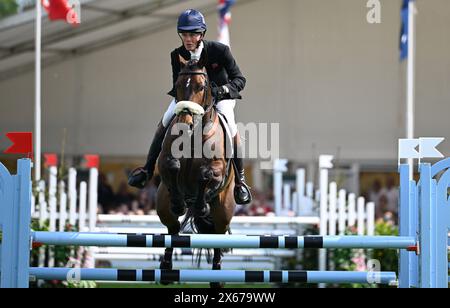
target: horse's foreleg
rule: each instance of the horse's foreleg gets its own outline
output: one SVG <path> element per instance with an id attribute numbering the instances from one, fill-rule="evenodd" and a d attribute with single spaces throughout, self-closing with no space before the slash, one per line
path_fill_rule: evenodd
<path id="1" fill-rule="evenodd" d="M 171 212 L 170 207 L 170 198 L 168 190 L 166 186 L 162 183 L 159 187 L 156 200 L 157 208 L 157 213 L 161 221 L 167 228 L 170 235 L 177 235 L 180 231 L 180 223 L 177 217 Z M 166 248 L 165 251 L 164 256 L 161 257 L 160 264 L 160 269 L 167 270 L 172 270 L 173 266 L 172 262 L 173 248 Z M 171 281 L 161 281 L 162 284 L 169 284 Z"/>
<path id="2" fill-rule="evenodd" d="M 206 191 L 208 187 L 208 183 L 210 183 L 212 179 L 213 175 L 213 171 L 208 167 L 206 166 L 202 166 L 204 167 L 201 167 L 199 176 L 198 181 L 198 191 L 196 203 L 195 202 L 194 208 L 197 217 L 198 216 L 203 217 L 209 215 L 209 211 L 207 202 L 206 197 Z"/>
<path id="3" fill-rule="evenodd" d="M 233 191 L 233 185 L 230 185 L 211 203 L 211 213 L 214 224 L 215 232 L 218 234 L 225 234 L 229 229 L 230 224 L 232 219 L 235 207 L 234 198 L 232 193 Z M 214 249 L 213 270 L 221 270 L 221 257 L 222 249 Z M 224 283 L 211 283 L 210 286 L 215 288 L 224 286 Z"/>
<path id="4" fill-rule="evenodd" d="M 222 171 L 217 164 L 218 163 L 213 162 L 208 168 L 203 171 L 204 176 L 207 181 L 207 185 L 205 191 L 205 202 L 210 203 L 213 199 L 215 194 L 216 196 L 217 194 L 218 189 L 219 190 L 222 183 L 223 178 Z"/>
<path id="5" fill-rule="evenodd" d="M 185 214 L 186 210 L 186 204 L 180 191 L 178 185 L 178 177 L 181 167 L 180 160 L 173 158 L 169 158 L 166 162 L 165 166 L 169 172 L 170 176 L 169 177 L 168 189 L 170 193 L 171 210 L 173 214 L 179 217 Z"/>
<path id="6" fill-rule="evenodd" d="M 165 251 L 164 256 L 162 259 L 160 266 L 161 269 L 172 269 L 173 266 L 172 261 L 173 252 L 173 248 L 166 248 Z M 168 228 L 170 236 L 171 235 L 177 235 L 180 231 L 180 225 L 178 224 L 179 225 L 172 227 L 174 228 Z"/>
<path id="7" fill-rule="evenodd" d="M 220 248 L 216 248 L 214 249 L 213 266 L 212 270 L 220 270 L 221 268 L 222 255 L 221 250 Z"/>
<path id="8" fill-rule="evenodd" d="M 221 270 L 221 268 L 222 254 L 221 249 L 214 249 L 214 253 L 212 269 L 215 270 Z M 223 288 L 225 285 L 225 283 L 221 282 L 211 282 L 210 285 L 211 288 Z"/>
<path id="9" fill-rule="evenodd" d="M 172 260 L 173 254 L 173 248 L 166 248 L 165 251 L 164 255 L 160 263 L 160 269 L 165 270 L 172 270 L 173 268 L 173 264 Z M 180 224 L 178 224 L 172 227 L 168 227 L 169 234 L 172 235 L 177 235 L 180 231 Z M 167 285 L 171 283 L 171 281 L 165 281 L 161 280 L 162 285 Z"/>

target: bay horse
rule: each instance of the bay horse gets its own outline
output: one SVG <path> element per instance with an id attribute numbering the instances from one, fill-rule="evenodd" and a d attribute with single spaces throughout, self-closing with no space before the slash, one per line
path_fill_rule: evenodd
<path id="1" fill-rule="evenodd" d="M 156 209 L 161 222 L 166 226 L 170 235 L 175 235 L 185 231 L 189 225 L 193 232 L 205 234 L 224 234 L 230 231 L 229 226 L 235 210 L 235 203 L 233 194 L 234 184 L 234 170 L 231 166 L 229 148 L 225 128 L 220 121 L 211 92 L 211 87 L 205 67 L 207 60 L 206 51 L 203 51 L 199 60 L 193 60 L 187 61 L 179 54 L 181 69 L 176 84 L 176 98 L 177 104 L 175 114 L 167 130 L 158 161 L 158 167 L 162 181 L 158 189 L 156 200 Z M 173 248 L 167 248 L 160 264 L 160 269 L 172 269 L 172 260 Z M 212 270 L 221 270 L 221 259 L 224 249 L 214 249 Z M 176 149 L 191 155 L 185 157 L 176 157 L 173 152 L 174 146 L 183 137 L 183 141 L 192 141 L 190 145 L 183 144 Z M 203 150 L 209 147 L 214 153 L 208 157 Z M 221 283 L 210 283 L 210 287 L 223 287 Z M 207 250 L 207 261 L 211 262 L 210 250 Z M 185 214 L 184 220 L 179 223 L 179 217 Z M 201 255 L 200 250 L 197 261 L 199 266 Z M 185 129 L 181 133 L 177 131 L 180 127 Z M 194 154 L 201 148 L 200 156 Z M 200 142 L 194 140 L 196 136 L 200 138 Z"/>

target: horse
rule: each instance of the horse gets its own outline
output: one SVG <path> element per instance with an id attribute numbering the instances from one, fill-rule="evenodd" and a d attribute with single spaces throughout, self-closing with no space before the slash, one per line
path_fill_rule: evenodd
<path id="1" fill-rule="evenodd" d="M 175 85 L 177 104 L 175 114 L 167 130 L 158 161 L 158 167 L 161 178 L 161 183 L 157 191 L 156 204 L 157 213 L 161 222 L 167 227 L 169 235 L 175 235 L 185 231 L 190 226 L 193 232 L 204 234 L 221 234 L 230 233 L 230 223 L 236 207 L 233 194 L 234 184 L 234 170 L 231 166 L 229 147 L 227 141 L 224 125 L 220 121 L 211 92 L 211 87 L 205 66 L 207 62 L 207 56 L 204 50 L 199 60 L 186 60 L 179 54 L 179 60 L 181 69 Z M 173 248 L 166 248 L 160 264 L 160 269 L 173 269 L 172 259 Z M 221 260 L 224 250 L 215 248 L 212 263 L 212 270 L 221 270 Z M 173 152 L 173 148 L 184 137 L 185 144 L 178 146 L 187 157 L 176 157 Z M 203 150 L 209 146 L 214 155 L 205 155 Z M 209 283 L 212 288 L 224 287 L 219 283 Z M 209 248 L 207 254 L 208 263 L 212 262 Z M 200 266 L 201 249 L 196 259 Z M 185 218 L 180 224 L 179 217 L 185 214 Z M 194 155 L 200 148 L 200 155 Z M 188 143 L 194 139 L 194 143 Z"/>

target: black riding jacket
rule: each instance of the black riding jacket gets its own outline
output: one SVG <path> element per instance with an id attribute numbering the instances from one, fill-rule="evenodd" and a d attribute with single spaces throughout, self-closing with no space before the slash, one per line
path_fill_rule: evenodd
<path id="1" fill-rule="evenodd" d="M 224 99 L 240 99 L 242 98 L 239 92 L 243 90 L 246 83 L 246 79 L 242 74 L 235 60 L 232 55 L 229 47 L 218 42 L 203 40 L 204 45 L 204 49 L 207 52 L 208 60 L 206 67 L 207 72 L 210 82 L 214 82 L 218 87 L 225 85 L 229 88 L 229 92 Z M 191 53 L 182 46 L 171 52 L 171 59 L 173 79 L 173 89 L 167 93 L 172 97 L 176 97 L 176 91 L 175 86 L 180 70 L 180 64 L 178 55 L 181 55 L 184 59 L 189 60 L 191 59 Z"/>

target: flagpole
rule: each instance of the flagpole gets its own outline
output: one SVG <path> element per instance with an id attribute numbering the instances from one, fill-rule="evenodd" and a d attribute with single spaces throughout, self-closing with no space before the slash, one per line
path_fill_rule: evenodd
<path id="1" fill-rule="evenodd" d="M 35 146 L 34 150 L 35 156 L 34 166 L 35 172 L 35 180 L 39 181 L 41 177 L 41 31 L 41 16 L 42 18 L 41 0 L 36 0 L 36 18 L 35 57 L 36 57 L 35 62 L 35 130 L 34 134 L 35 142 Z"/>
<path id="2" fill-rule="evenodd" d="M 408 2 L 408 44 L 407 85 L 407 107 L 406 111 L 407 115 L 406 127 L 407 139 L 414 139 L 414 129 L 415 125 L 414 121 L 415 107 L 415 15 L 416 11 L 415 0 Z M 410 179 L 414 178 L 413 177 L 413 170 L 414 164 L 413 159 L 408 159 L 408 163 L 410 166 Z"/>

